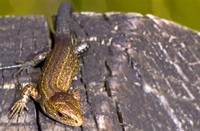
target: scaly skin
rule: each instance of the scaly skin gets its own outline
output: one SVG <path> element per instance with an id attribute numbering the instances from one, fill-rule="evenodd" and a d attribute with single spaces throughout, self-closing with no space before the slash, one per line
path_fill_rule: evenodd
<path id="1" fill-rule="evenodd" d="M 47 58 L 47 61 L 44 66 L 44 69 L 41 75 L 39 82 L 40 87 L 39 90 L 41 97 L 40 102 L 44 112 L 54 119 L 60 122 L 70 125 L 76 126 L 80 126 L 81 125 L 83 121 L 81 112 L 80 107 L 80 97 L 77 91 L 68 91 L 73 78 L 77 72 L 78 66 L 78 57 L 73 51 L 73 47 L 70 43 L 71 38 L 67 40 L 63 40 L 59 38 L 57 38 L 54 49 L 51 52 Z M 69 43 L 64 43 L 67 42 Z"/>
<path id="2" fill-rule="evenodd" d="M 39 102 L 44 112 L 49 116 L 59 122 L 72 126 L 79 126 L 83 124 L 83 119 L 80 107 L 80 97 L 79 93 L 76 89 L 71 91 L 69 88 L 73 78 L 76 74 L 78 69 L 78 57 L 79 55 L 75 49 L 78 49 L 77 46 L 78 45 L 76 36 L 71 31 L 69 27 L 69 18 L 64 18 L 69 16 L 69 10 L 70 6 L 65 3 L 63 3 L 60 7 L 58 12 L 58 16 L 56 26 L 55 45 L 48 55 L 41 75 L 38 84 L 38 90 L 33 84 L 29 84 L 25 86 L 22 90 L 21 96 L 19 100 L 15 103 L 11 110 L 10 118 L 15 116 L 19 113 L 25 108 L 28 109 L 27 104 L 29 97 L 33 98 Z M 37 63 L 37 60 L 31 63 Z M 82 47 L 88 47 L 86 45 Z M 37 56 L 36 58 L 41 58 Z"/>

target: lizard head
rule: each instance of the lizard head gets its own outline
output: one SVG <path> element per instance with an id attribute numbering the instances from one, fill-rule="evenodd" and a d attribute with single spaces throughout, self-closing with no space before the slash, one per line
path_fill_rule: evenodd
<path id="1" fill-rule="evenodd" d="M 80 107 L 80 95 L 78 91 L 76 90 L 71 90 L 73 91 L 63 92 L 58 92 L 53 95 L 48 101 L 44 102 L 44 104 L 42 107 L 45 113 L 49 116 L 57 121 L 62 123 L 65 124 L 72 126 L 81 126 L 83 122 L 83 119 Z"/>

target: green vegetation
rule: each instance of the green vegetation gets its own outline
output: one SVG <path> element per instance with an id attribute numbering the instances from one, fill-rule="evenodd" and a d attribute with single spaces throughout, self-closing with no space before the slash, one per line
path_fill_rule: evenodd
<path id="1" fill-rule="evenodd" d="M 200 0 L 69 0 L 69 1 L 72 5 L 76 11 L 83 11 L 106 12 L 112 11 L 123 12 L 136 12 L 144 14 L 151 14 L 167 19 L 174 21 L 191 28 L 200 31 Z M 51 16 L 56 13 L 58 6 L 63 0 L 1 0 L 0 3 L 0 15 L 21 15 L 40 14 L 44 15 L 48 18 L 49 22 L 51 20 Z"/>

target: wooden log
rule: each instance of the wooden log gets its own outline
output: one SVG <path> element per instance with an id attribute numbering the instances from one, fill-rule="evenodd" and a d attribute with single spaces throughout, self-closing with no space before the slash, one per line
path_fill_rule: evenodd
<path id="1" fill-rule="evenodd" d="M 10 16 L 5 17 L 0 17 L 0 42 L 1 40 L 0 49 L 0 66 L 12 65 L 16 64 L 16 62 L 29 60 L 38 53 L 49 49 L 50 45 L 48 44 L 49 38 L 49 31 L 46 20 L 43 16 L 26 16 L 22 17 Z M 29 111 L 27 114 L 26 110 L 21 116 L 11 120 L 8 118 L 8 114 L 11 107 L 14 102 L 15 102 L 19 95 L 19 89 L 15 88 L 17 83 L 36 82 L 39 76 L 40 72 L 40 68 L 35 69 L 31 68 L 29 73 L 23 72 L 22 71 L 22 75 L 15 75 L 19 69 L 13 69 L 0 71 L 0 82 L 1 84 L 0 89 L 1 113 L 0 126 L 0 130 L 38 130 L 36 115 L 36 111 L 33 102 L 29 102 L 28 107 L 29 107 Z"/>
<path id="2" fill-rule="evenodd" d="M 14 119 L 10 120 L 6 117 L 11 106 L 16 99 L 18 92 L 14 85 L 18 82 L 36 82 L 40 73 L 40 68 L 33 68 L 27 73 L 23 73 L 13 78 L 13 74 L 18 70 L 4 70 L 0 72 L 1 91 L 0 99 L 1 105 L 0 126 L 0 130 L 75 130 L 124 131 L 137 131 L 141 130 L 148 131 L 158 130 L 177 131 L 191 130 L 196 131 L 200 130 L 200 104 L 199 100 L 200 94 L 200 84 L 199 80 L 200 68 L 200 54 L 199 50 L 200 44 L 200 33 L 189 29 L 173 22 L 158 18 L 151 15 L 144 16 L 140 14 L 132 13 L 74 13 L 74 23 L 78 23 L 82 30 L 77 30 L 81 37 L 86 37 L 90 46 L 89 50 L 80 58 L 81 65 L 78 80 L 74 81 L 72 86 L 79 89 L 81 96 L 81 104 L 84 117 L 84 124 L 80 127 L 72 127 L 61 124 L 49 118 L 42 114 L 39 105 L 29 101 L 29 111 Z M 0 38 L 1 42 L 0 55 L 1 57 L 0 61 L 1 65 L 12 65 L 17 61 L 23 60 L 24 61 L 29 60 L 37 53 L 49 49 L 49 31 L 44 17 L 40 16 L 29 16 L 25 17 L 0 17 Z"/>

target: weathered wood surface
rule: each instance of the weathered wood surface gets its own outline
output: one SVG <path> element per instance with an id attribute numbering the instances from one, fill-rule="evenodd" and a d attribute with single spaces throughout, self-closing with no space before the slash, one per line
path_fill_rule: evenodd
<path id="1" fill-rule="evenodd" d="M 84 118 L 84 124 L 80 127 L 74 127 L 66 126 L 48 118 L 41 113 L 39 106 L 29 102 L 29 112 L 25 111 L 21 116 L 8 121 L 7 114 L 11 106 L 15 100 L 19 91 L 15 89 L 13 83 L 22 82 L 36 81 L 40 72 L 40 68 L 30 69 L 29 74 L 24 73 L 20 76 L 12 77 L 17 70 L 7 70 L 1 71 L 0 79 L 1 85 L 0 100 L 1 104 L 0 111 L 0 130 L 47 130 L 58 131 L 62 130 L 103 131 L 163 131 L 200 131 L 200 84 L 199 80 L 200 68 L 200 33 L 190 30 L 172 22 L 150 16 L 143 16 L 139 14 L 129 13 L 130 14 L 112 13 L 101 14 L 93 13 L 83 13 L 79 14 L 74 14 L 75 20 L 82 29 L 80 32 L 81 36 L 87 36 L 90 48 L 80 60 L 81 64 L 78 80 L 73 82 L 73 86 L 79 89 L 81 94 L 81 101 Z M 12 65 L 17 61 L 24 60 L 28 60 L 38 52 L 48 49 L 49 32 L 44 18 L 40 16 L 32 16 L 28 17 L 4 17 L 0 18 L 0 57 L 1 55 L 0 63 L 3 65 Z"/>

